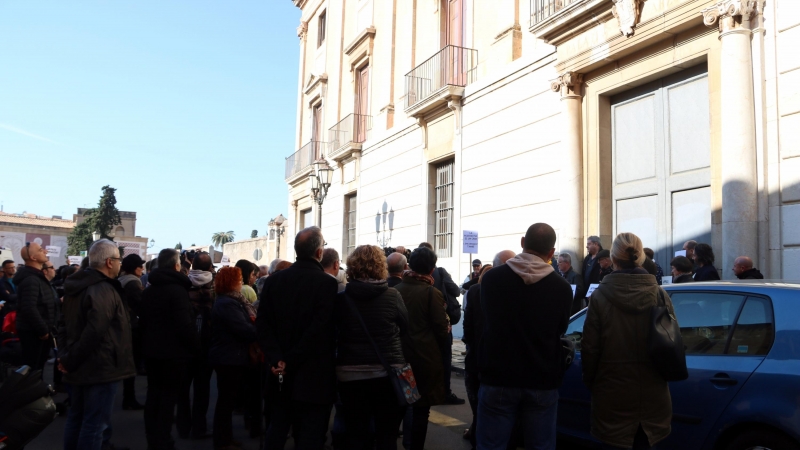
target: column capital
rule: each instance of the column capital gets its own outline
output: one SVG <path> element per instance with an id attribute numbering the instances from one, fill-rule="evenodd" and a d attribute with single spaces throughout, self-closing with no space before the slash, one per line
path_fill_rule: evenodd
<path id="1" fill-rule="evenodd" d="M 306 21 L 301 21 L 299 26 L 297 28 L 297 35 L 301 41 L 301 42 L 305 42 L 307 36 L 308 28 L 308 22 Z"/>
<path id="2" fill-rule="evenodd" d="M 578 98 L 582 97 L 582 93 L 583 79 L 584 75 L 576 72 L 569 71 L 564 73 L 551 82 L 551 90 L 554 92 L 560 92 L 562 99 L 567 98 Z"/>
<path id="3" fill-rule="evenodd" d="M 701 11 L 705 25 L 710 27 L 718 23 L 720 33 L 736 31 L 751 32 L 743 27 L 743 22 L 749 21 L 754 14 L 763 11 L 763 0 L 718 0 L 715 4 Z"/>

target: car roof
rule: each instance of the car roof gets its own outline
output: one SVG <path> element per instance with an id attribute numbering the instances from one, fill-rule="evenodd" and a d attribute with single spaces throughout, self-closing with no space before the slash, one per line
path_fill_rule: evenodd
<path id="1" fill-rule="evenodd" d="M 722 281 L 696 282 L 664 285 L 664 288 L 670 290 L 692 290 L 698 288 L 716 288 L 716 290 L 751 288 L 754 290 L 766 288 L 773 289 L 800 290 L 800 281 L 790 280 L 726 280 Z"/>

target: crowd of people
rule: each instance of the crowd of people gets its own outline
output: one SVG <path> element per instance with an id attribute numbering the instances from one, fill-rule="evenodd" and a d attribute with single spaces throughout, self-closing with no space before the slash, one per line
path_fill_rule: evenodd
<path id="1" fill-rule="evenodd" d="M 489 265 L 473 260 L 473 270 L 459 287 L 438 263 L 431 244 L 424 242 L 411 252 L 400 246 L 388 255 L 377 246 L 357 246 L 342 263 L 336 250 L 327 248 L 320 228 L 309 227 L 296 234 L 294 263 L 278 260 L 260 267 L 247 260 L 216 270 L 208 253 L 164 249 L 150 262 L 136 255 L 121 256 L 117 244 L 104 238 L 93 243 L 82 265 L 55 268 L 40 245 L 30 242 L 20 252 L 25 264 L 17 270 L 13 261 L 3 261 L 1 317 L 13 312 L 24 364 L 40 371 L 55 350 L 55 387 L 69 394 L 63 449 L 112 449 L 112 411 L 117 387 L 123 384 L 123 410 L 142 410 L 149 450 L 174 449 L 173 424 L 180 439 L 211 439 L 214 449 L 235 450 L 244 446 L 233 439 L 232 415 L 239 409 L 252 437 L 262 437 L 265 449 L 283 449 L 291 431 L 297 449 L 322 449 L 327 440 L 330 416 L 336 408 L 331 440 L 334 449 L 397 449 L 399 434 L 406 449 L 423 450 L 432 405 L 465 403 L 450 390 L 453 327 L 462 317 L 457 297 L 464 294 L 465 387 L 474 419 L 464 435 L 476 449 L 502 450 L 523 443 L 526 448 L 555 448 L 558 391 L 566 365 L 561 339 L 571 315 L 591 302 L 582 337 L 583 378 L 592 393 L 592 434 L 611 448 L 649 448 L 670 434 L 671 410 L 668 385 L 658 374 L 644 350 L 624 345 L 650 317 L 640 313 L 663 297 L 674 316 L 669 296 L 661 288 L 663 271 L 636 235 L 622 232 L 607 251 L 595 235 L 587 239 L 587 255 L 577 273 L 567 252 L 554 259 L 556 234 L 548 224 L 536 223 L 520 238 L 521 252 L 501 250 Z M 684 246 L 686 256 L 676 256 L 670 263 L 673 283 L 719 279 L 710 245 L 688 241 Z M 733 270 L 738 278 L 763 278 L 748 257 L 738 257 Z M 213 373 L 218 393 L 211 434 L 207 423 Z M 135 376 L 147 376 L 146 400 L 143 405 L 136 400 Z M 599 284 L 587 300 L 586 294 L 591 284 Z M 398 386 L 398 378 L 407 381 L 407 390 Z"/>

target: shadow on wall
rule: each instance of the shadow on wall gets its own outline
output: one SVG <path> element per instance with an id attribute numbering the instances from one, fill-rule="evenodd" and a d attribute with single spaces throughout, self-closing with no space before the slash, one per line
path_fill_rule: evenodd
<path id="1" fill-rule="evenodd" d="M 380 211 L 376 213 L 375 220 L 375 228 L 377 244 L 384 249 L 390 246 L 392 234 L 394 227 L 394 213 L 393 209 L 389 208 L 388 204 L 385 200 Z M 387 221 L 388 223 L 388 229 L 387 226 Z"/>

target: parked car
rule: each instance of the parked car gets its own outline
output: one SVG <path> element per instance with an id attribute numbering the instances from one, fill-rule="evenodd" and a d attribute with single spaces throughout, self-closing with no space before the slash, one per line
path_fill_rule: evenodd
<path id="1" fill-rule="evenodd" d="M 672 431 L 669 437 L 657 445 L 661 449 L 733 450 L 751 449 L 800 450 L 800 283 L 777 281 L 749 281 L 694 283 L 663 286 L 672 299 L 685 347 L 689 378 L 684 381 L 670 383 L 673 410 Z M 576 355 L 573 365 L 567 370 L 560 392 L 557 427 L 561 438 L 580 441 L 586 445 L 596 441 L 590 434 L 590 393 L 583 383 L 580 345 L 587 308 L 572 317 L 566 334 L 576 342 Z"/>

